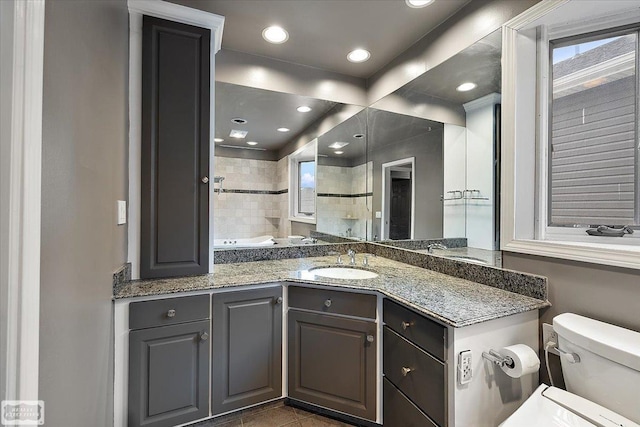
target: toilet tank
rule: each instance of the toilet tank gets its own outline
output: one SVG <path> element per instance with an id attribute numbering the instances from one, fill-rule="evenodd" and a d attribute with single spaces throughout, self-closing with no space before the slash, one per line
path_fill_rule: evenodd
<path id="1" fill-rule="evenodd" d="M 571 313 L 564 313 L 553 318 L 553 326 L 558 335 L 559 350 L 569 353 L 576 353 L 580 360 L 571 364 L 571 357 L 561 356 L 562 369 L 567 391 L 578 395 L 599 404 L 640 424 L 640 333 Z"/>

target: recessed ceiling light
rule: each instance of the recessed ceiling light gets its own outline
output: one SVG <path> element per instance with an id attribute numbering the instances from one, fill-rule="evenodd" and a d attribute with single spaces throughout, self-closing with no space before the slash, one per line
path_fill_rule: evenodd
<path id="1" fill-rule="evenodd" d="M 258 145 L 258 142 L 252 141 L 247 141 L 247 144 L 253 146 Z"/>
<path id="2" fill-rule="evenodd" d="M 335 154 L 340 155 L 344 153 L 345 152 L 341 151 L 337 150 L 339 151 L 334 151 Z"/>
<path id="3" fill-rule="evenodd" d="M 217 143 L 222 142 L 225 140 L 222 138 L 214 138 L 214 142 L 219 142 Z"/>
<path id="4" fill-rule="evenodd" d="M 350 143 L 344 142 L 340 142 L 336 141 L 328 146 L 330 148 L 335 149 L 339 149 L 344 147 Z"/>
<path id="5" fill-rule="evenodd" d="M 311 107 L 303 105 L 304 106 L 301 106 L 297 107 L 297 111 L 303 113 L 310 112 L 312 110 Z"/>
<path id="6" fill-rule="evenodd" d="M 353 137 L 359 139 L 360 139 L 364 138 L 364 134 L 354 134 Z"/>
<path id="7" fill-rule="evenodd" d="M 347 59 L 351 62 L 358 63 L 367 61 L 370 58 L 371 54 L 370 52 L 364 49 L 359 48 L 352 51 L 347 55 Z"/>
<path id="8" fill-rule="evenodd" d="M 469 91 L 477 87 L 478 86 L 474 83 L 470 82 L 466 82 L 457 87 L 456 90 L 462 92 Z"/>
<path id="9" fill-rule="evenodd" d="M 288 40 L 289 36 L 286 30 L 279 26 L 271 26 L 264 29 L 262 33 L 263 38 L 267 41 L 274 44 L 280 44 L 285 42 Z"/>
<path id="10" fill-rule="evenodd" d="M 433 3 L 434 0 L 405 0 L 406 3 L 409 7 L 414 8 L 421 8 Z"/>
<path id="11" fill-rule="evenodd" d="M 242 118 L 234 118 L 230 120 L 237 124 L 246 124 L 247 122 L 248 121 Z"/>
<path id="12" fill-rule="evenodd" d="M 285 127 L 281 127 L 276 130 L 279 132 L 289 132 L 290 130 L 290 129 Z"/>
<path id="13" fill-rule="evenodd" d="M 249 131 L 241 130 L 237 130 L 233 129 L 235 130 L 231 130 L 229 136 L 233 138 L 237 138 L 240 139 L 245 138 L 248 132 Z"/>

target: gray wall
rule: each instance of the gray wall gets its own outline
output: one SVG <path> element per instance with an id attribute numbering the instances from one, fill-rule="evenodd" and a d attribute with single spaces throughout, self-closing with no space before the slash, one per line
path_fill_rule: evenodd
<path id="1" fill-rule="evenodd" d="M 127 199 L 126 163 L 128 86 L 128 14 L 125 0 L 93 1 L 69 1 L 55 0 L 46 2 L 45 29 L 43 131 L 41 298 L 40 333 L 40 397 L 45 400 L 47 426 L 113 426 L 113 353 L 112 274 L 126 261 L 126 226 L 116 226 L 116 199 Z"/>
<path id="2" fill-rule="evenodd" d="M 554 316 L 561 313 L 572 312 L 634 330 L 640 331 L 640 271 L 541 257 L 503 252 L 503 268 L 547 276 L 549 281 L 549 300 L 553 306 L 540 312 L 540 323 L 551 323 Z M 554 379 L 559 379 L 561 374 L 559 357 L 551 355 L 550 362 Z M 543 357 L 541 357 L 542 366 L 540 372 L 541 381 L 548 383 Z"/>

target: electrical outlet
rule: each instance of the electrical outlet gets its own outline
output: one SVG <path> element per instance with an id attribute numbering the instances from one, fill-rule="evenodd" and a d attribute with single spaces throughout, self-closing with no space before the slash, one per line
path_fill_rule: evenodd
<path id="1" fill-rule="evenodd" d="M 552 325 L 547 323 L 543 323 L 542 327 L 543 333 L 543 350 L 549 341 L 556 343 L 555 348 L 558 344 L 558 336 L 554 329 Z M 549 347 L 548 351 L 552 354 L 559 355 L 558 351 L 553 348 L 553 347 Z"/>
<path id="2" fill-rule="evenodd" d="M 458 382 L 462 385 L 471 382 L 472 376 L 472 354 L 470 350 L 466 350 L 459 353 L 458 362 Z"/>

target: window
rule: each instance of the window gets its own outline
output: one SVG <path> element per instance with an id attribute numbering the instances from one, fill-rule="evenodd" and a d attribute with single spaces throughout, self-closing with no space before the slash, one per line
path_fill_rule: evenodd
<path id="1" fill-rule="evenodd" d="M 638 74 L 636 70 L 638 37 L 636 31 L 574 37 L 567 39 L 550 41 L 551 106 L 550 111 L 548 202 L 547 225 L 558 227 L 588 228 L 600 225 L 621 226 L 639 224 L 638 169 L 637 149 L 638 109 Z"/>
<path id="2" fill-rule="evenodd" d="M 316 165 L 315 161 L 300 161 L 298 164 L 298 212 L 296 213 L 303 215 L 311 216 L 315 214 L 315 202 L 316 190 L 315 173 Z"/>
<path id="3" fill-rule="evenodd" d="M 293 153 L 289 155 L 289 220 L 310 223 L 315 223 L 316 201 L 316 152 L 317 140 L 314 140 Z"/>
<path id="4" fill-rule="evenodd" d="M 629 2 L 587 2 L 569 0 L 565 2 L 540 2 L 503 26 L 501 194 L 501 250 L 640 269 L 640 180 L 638 152 L 639 98 L 638 47 L 640 36 L 640 9 Z M 622 237 L 592 236 L 585 232 L 594 225 L 631 226 L 636 232 Z"/>

